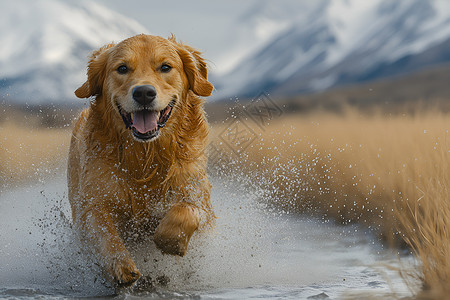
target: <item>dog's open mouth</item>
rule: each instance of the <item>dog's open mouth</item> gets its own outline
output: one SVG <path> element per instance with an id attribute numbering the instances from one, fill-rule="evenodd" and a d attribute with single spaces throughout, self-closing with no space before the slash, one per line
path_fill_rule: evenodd
<path id="1" fill-rule="evenodd" d="M 149 110 L 145 109 L 140 110 L 130 113 L 125 112 L 119 105 L 119 111 L 121 115 L 125 125 L 127 129 L 131 129 L 134 136 L 136 139 L 147 141 L 157 137 L 159 134 L 159 129 L 165 126 L 171 114 L 175 102 L 171 101 L 167 107 L 160 111 Z"/>

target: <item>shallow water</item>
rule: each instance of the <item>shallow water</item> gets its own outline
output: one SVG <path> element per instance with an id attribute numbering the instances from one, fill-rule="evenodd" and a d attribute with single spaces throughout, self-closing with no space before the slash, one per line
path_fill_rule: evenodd
<path id="1" fill-rule="evenodd" d="M 383 248 L 372 235 L 356 226 L 339 226 L 316 219 L 283 214 L 265 207 L 260 202 L 257 195 L 234 183 L 213 178 L 212 198 L 218 219 L 215 230 L 203 236 L 193 236 L 188 254 L 183 258 L 161 255 L 151 242 L 135 253 L 137 265 L 145 277 L 154 279 L 161 276 L 170 279 L 167 285 L 157 284 L 150 288 L 142 284 L 144 289 L 124 290 L 118 293 L 102 280 L 98 268 L 86 257 L 70 227 L 70 217 L 65 180 L 61 179 L 9 190 L 0 194 L 0 297 L 24 299 L 98 297 L 121 299 L 238 299 L 253 298 L 288 299 L 338 299 L 352 295 L 367 295 L 388 298 L 409 296 L 410 292 L 398 274 L 389 267 L 400 267 L 397 256 Z"/>

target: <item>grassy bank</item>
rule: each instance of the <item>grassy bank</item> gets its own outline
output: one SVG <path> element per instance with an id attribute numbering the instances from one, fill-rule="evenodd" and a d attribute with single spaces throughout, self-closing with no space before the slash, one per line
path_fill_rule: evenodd
<path id="1" fill-rule="evenodd" d="M 19 125 L 18 122 L 7 122 L 0 123 L 0 187 L 11 187 L 16 186 L 28 181 L 40 180 L 49 176 L 61 175 L 66 176 L 62 172 L 65 168 L 70 138 L 70 129 L 51 129 Z"/>
<path id="2" fill-rule="evenodd" d="M 272 121 L 269 125 L 259 126 L 249 119 L 235 120 L 215 127 L 213 141 L 215 151 L 219 150 L 220 155 L 216 155 L 216 163 L 250 174 L 253 183 L 265 189 L 267 198 L 287 210 L 313 214 L 337 220 L 343 224 L 358 223 L 372 229 L 391 245 L 402 246 L 407 243 L 422 261 L 422 266 L 417 275 L 422 279 L 425 287 L 423 295 L 432 295 L 436 299 L 442 299 L 450 295 L 450 235 L 448 231 L 450 220 L 450 116 L 437 112 L 411 116 L 398 115 L 392 118 L 379 115 L 366 116 L 353 112 L 340 115 L 319 114 L 306 116 L 292 115 Z M 239 131 L 243 138 L 228 138 Z"/>

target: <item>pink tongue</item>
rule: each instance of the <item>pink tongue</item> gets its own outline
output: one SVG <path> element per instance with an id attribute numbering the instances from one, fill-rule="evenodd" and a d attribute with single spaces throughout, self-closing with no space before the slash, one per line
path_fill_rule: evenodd
<path id="1" fill-rule="evenodd" d="M 142 110 L 135 113 L 134 116 L 132 127 L 136 129 L 139 132 L 143 134 L 155 130 L 157 127 L 158 115 L 159 114 L 155 111 Z"/>

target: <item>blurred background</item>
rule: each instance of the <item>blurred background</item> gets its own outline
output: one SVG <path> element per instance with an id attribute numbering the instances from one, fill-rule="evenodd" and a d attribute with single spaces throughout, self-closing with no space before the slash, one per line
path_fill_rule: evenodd
<path id="1" fill-rule="evenodd" d="M 34 178 L 42 173 L 64 172 L 72 122 L 81 109 L 89 104 L 89 100 L 76 98 L 73 92 L 85 81 L 87 60 L 92 51 L 110 42 L 118 42 L 132 35 L 144 33 L 168 37 L 173 33 L 180 40 L 201 50 L 210 67 L 209 78 L 215 86 L 214 94 L 205 102 L 210 123 L 217 124 L 212 140 L 228 146 L 227 152 L 241 153 L 256 140 L 260 140 L 268 122 L 281 116 L 282 122 L 270 128 L 275 131 L 287 131 L 281 126 L 290 126 L 290 130 L 327 119 L 329 113 L 349 121 L 349 110 L 354 116 L 414 116 L 443 114 L 442 123 L 448 124 L 447 113 L 450 109 L 450 2 L 446 0 L 423 1 L 419 0 L 315 0 L 244 1 L 234 0 L 225 2 L 168 0 L 164 2 L 105 0 L 64 1 L 50 0 L 17 0 L 0 2 L 0 172 L 2 185 L 20 182 L 22 178 Z M 225 139 L 232 137 L 223 127 L 234 128 L 227 121 L 239 115 L 246 119 L 244 143 L 234 145 Z"/>
<path id="2" fill-rule="evenodd" d="M 293 108 L 304 109 L 319 105 L 335 109 L 344 102 L 359 106 L 380 105 L 396 106 L 410 101 L 437 102 L 449 98 L 450 46 L 450 2 L 443 0 L 422 1 L 418 0 L 373 0 L 369 1 L 347 0 L 321 0 L 241 1 L 233 0 L 225 2 L 171 0 L 159 3 L 141 0 L 127 2 L 116 0 L 95 0 L 73 1 L 40 0 L 34 1 L 19 0 L 1 2 L 0 99 L 2 106 L 19 107 L 26 105 L 32 109 L 38 106 L 79 107 L 82 101 L 74 97 L 73 92 L 85 79 L 86 61 L 90 52 L 106 43 L 119 41 L 134 34 L 147 33 L 168 37 L 172 32 L 179 39 L 203 51 L 210 64 L 210 77 L 216 89 L 209 101 L 253 99 L 262 91 Z"/>

